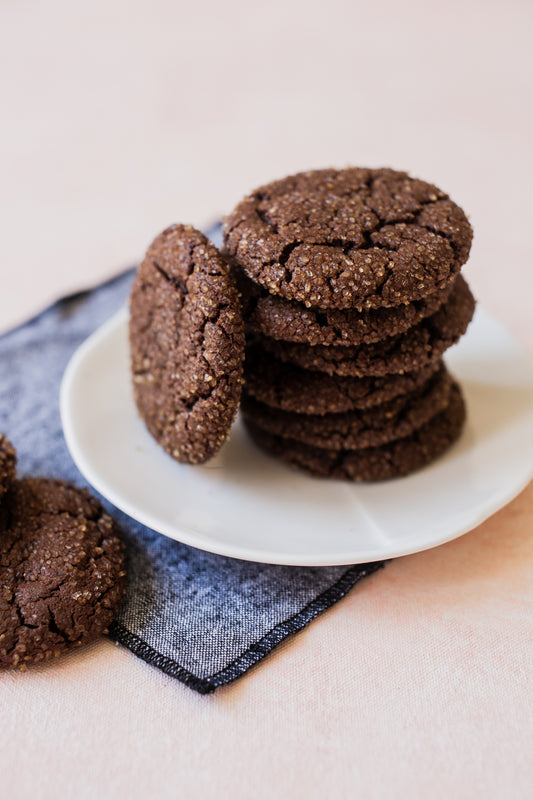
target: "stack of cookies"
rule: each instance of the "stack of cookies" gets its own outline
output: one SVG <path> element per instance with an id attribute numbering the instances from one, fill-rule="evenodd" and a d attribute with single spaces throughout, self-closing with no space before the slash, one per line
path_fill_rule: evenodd
<path id="1" fill-rule="evenodd" d="M 439 456 L 459 437 L 466 414 L 460 389 L 443 364 L 442 354 L 463 335 L 474 312 L 474 299 L 460 271 L 469 254 L 473 232 L 463 211 L 435 186 L 390 169 L 350 169 L 304 172 L 261 187 L 243 200 L 225 220 L 224 247 L 242 296 L 246 336 L 245 382 L 240 406 L 249 432 L 259 446 L 288 463 L 316 475 L 355 480 L 379 480 L 407 474 Z"/>

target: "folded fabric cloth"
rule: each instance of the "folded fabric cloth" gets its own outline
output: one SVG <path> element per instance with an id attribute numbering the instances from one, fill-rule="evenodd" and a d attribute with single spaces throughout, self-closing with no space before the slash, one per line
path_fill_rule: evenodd
<path id="1" fill-rule="evenodd" d="M 359 579 L 377 570 L 382 563 L 318 568 L 306 568 L 260 564 L 222 557 L 180 544 L 142 526 L 104 501 L 107 508 L 124 530 L 128 548 L 128 588 L 126 600 L 110 630 L 110 636 L 149 663 L 204 694 L 241 676 L 290 634 L 296 632 L 346 594 Z M 72 354 L 84 339 L 126 302 L 134 272 L 130 270 L 98 288 L 63 299 L 26 324 L 0 337 L 0 429 L 17 447 L 19 474 L 57 477 L 87 485 L 68 453 L 62 432 L 59 411 L 59 391 L 62 374 Z M 210 232 L 215 242 L 220 233 L 219 227 Z"/>

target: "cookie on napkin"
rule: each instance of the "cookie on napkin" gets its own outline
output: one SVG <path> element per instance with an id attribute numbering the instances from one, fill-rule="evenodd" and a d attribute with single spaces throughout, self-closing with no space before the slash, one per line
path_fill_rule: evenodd
<path id="1" fill-rule="evenodd" d="M 113 618 L 124 595 L 125 583 L 125 552 L 117 525 L 105 512 L 100 503 L 85 490 L 63 481 L 44 478 L 33 478 L 15 481 L 5 495 L 0 510 L 0 667 L 21 667 L 60 655 L 64 650 L 90 642 L 106 630 Z"/>
<path id="2" fill-rule="evenodd" d="M 16 456 L 14 448 L 5 436 L 0 433 L 0 499 L 15 478 Z"/>

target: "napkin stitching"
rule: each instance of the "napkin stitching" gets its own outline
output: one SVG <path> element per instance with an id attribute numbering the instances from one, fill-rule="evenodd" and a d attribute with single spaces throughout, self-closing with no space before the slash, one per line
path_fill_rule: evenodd
<path id="1" fill-rule="evenodd" d="M 171 677 L 177 678 L 186 685 L 201 694 L 212 693 L 217 688 L 234 680 L 242 675 L 271 652 L 273 648 L 290 635 L 300 630 L 307 624 L 342 598 L 363 578 L 382 568 L 385 562 L 373 562 L 364 566 L 356 565 L 349 568 L 336 582 L 288 619 L 281 622 L 255 643 L 248 648 L 220 671 L 207 678 L 199 678 L 171 659 L 161 654 L 118 622 L 113 622 L 109 628 L 109 635 L 114 641 L 125 646 L 147 663 L 157 667 Z"/>
<path id="2" fill-rule="evenodd" d="M 239 637 L 235 641 L 229 663 L 221 667 L 217 644 L 206 644 L 211 639 L 207 634 L 203 650 L 199 653 L 216 671 L 208 677 L 199 677 L 172 659 L 182 658 L 182 653 L 176 653 L 173 658 L 162 655 L 139 636 L 132 632 L 117 618 L 110 627 L 111 639 L 129 648 L 135 655 L 202 694 L 209 693 L 246 673 L 248 669 L 260 661 L 278 644 L 291 634 L 301 630 L 316 617 L 348 593 L 359 580 L 383 566 L 382 561 L 368 564 L 352 565 L 330 586 L 300 609 L 289 617 L 276 624 L 264 635 L 258 632 L 258 640 L 238 655 Z M 60 299 L 25 322 L 0 336 L 2 350 L 6 345 L 8 358 L 15 359 L 15 348 L 31 347 L 29 363 L 34 370 L 36 356 L 41 356 L 41 350 L 34 345 L 43 339 L 44 344 L 59 348 L 61 359 L 66 358 L 66 351 L 79 340 L 78 345 L 105 319 L 103 312 L 107 309 L 115 312 L 117 297 L 123 297 L 134 270 L 128 269 L 96 287 L 80 291 Z M 43 408 L 36 406 L 26 390 L 34 383 L 25 382 L 22 373 L 12 386 L 4 387 L 3 396 L 12 401 L 21 391 L 22 408 L 37 414 L 41 424 L 35 435 L 35 447 L 28 449 L 22 440 L 20 464 L 21 473 L 41 474 L 43 463 L 47 465 L 45 472 L 51 471 L 64 479 L 79 482 L 81 476 L 74 469 L 72 461 L 64 462 L 64 440 L 60 434 L 57 403 L 54 403 L 50 413 L 46 415 Z M 37 384 L 44 387 L 42 391 L 53 391 L 51 381 L 57 382 L 60 377 L 58 370 L 62 362 L 56 360 L 51 370 L 47 370 L 48 383 L 44 382 L 45 372 L 36 371 Z M 29 432 L 25 426 L 29 414 L 17 415 L 14 410 L 18 403 L 7 403 L 4 417 L 13 424 L 23 425 L 20 432 L 22 438 Z M 126 528 L 141 547 L 150 550 L 152 540 L 145 540 L 142 528 L 137 531 L 124 519 Z M 267 579 L 265 593 L 267 602 L 271 593 Z M 196 569 L 194 563 L 187 563 L 188 574 Z M 124 515 L 114 509 L 121 523 Z M 232 603 L 238 602 L 239 592 Z M 228 611 L 234 609 L 230 602 Z M 86 305 L 94 301 L 95 305 Z"/>

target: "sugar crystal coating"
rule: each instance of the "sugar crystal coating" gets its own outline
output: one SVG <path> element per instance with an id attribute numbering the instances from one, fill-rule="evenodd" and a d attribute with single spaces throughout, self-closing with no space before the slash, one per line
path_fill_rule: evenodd
<path id="1" fill-rule="evenodd" d="M 241 393 L 244 350 L 244 330 L 239 296 L 227 264 L 213 245 L 200 232 L 189 226 L 175 225 L 167 229 L 154 240 L 138 270 L 130 297 L 130 341 L 132 378 L 137 407 L 151 434 L 174 459 L 187 463 L 203 463 L 216 453 L 226 438 L 236 413 Z"/>
<path id="2" fill-rule="evenodd" d="M 329 169 L 299 173 L 261 187 L 244 199 L 224 221 L 224 251 L 251 278 L 273 293 L 314 308 L 371 308 L 395 306 L 420 299 L 446 286 L 467 260 L 472 240 L 472 229 L 463 211 L 435 186 L 392 169 L 364 169 L 352 167 L 343 170 Z"/>
<path id="3" fill-rule="evenodd" d="M 453 282 L 419 300 L 389 308 L 363 309 L 315 309 L 294 301 L 290 302 L 279 296 L 271 294 L 249 279 L 236 267 L 235 272 L 243 299 L 243 312 L 247 330 L 278 340 L 296 342 L 313 346 L 350 345 L 368 344 L 405 332 L 422 319 L 435 313 L 448 298 L 454 286 Z"/>
<path id="4" fill-rule="evenodd" d="M 359 409 L 341 413 L 329 413 L 322 415 L 295 413 L 272 408 L 244 394 L 242 407 L 243 415 L 263 430 L 278 436 L 318 447 L 342 450 L 355 450 L 379 446 L 395 439 L 403 438 L 422 426 L 445 408 L 449 400 L 452 380 L 445 367 L 441 366 L 440 370 L 428 379 L 422 387 L 409 393 L 364 410 Z"/>
<path id="5" fill-rule="evenodd" d="M 15 481 L 8 490 L 0 507 L 0 667 L 20 667 L 55 657 L 65 650 L 91 641 L 107 629 L 125 592 L 125 553 L 118 528 L 99 503 L 88 491 L 58 480 L 34 478 Z"/>
<path id="6" fill-rule="evenodd" d="M 441 361 L 430 364 L 421 370 L 401 374 L 384 376 L 346 377 L 307 370 L 277 359 L 256 345 L 251 344 L 247 347 L 245 366 L 245 394 L 273 408 L 303 414 L 326 414 L 368 409 L 421 388 L 442 365 Z"/>
<path id="7" fill-rule="evenodd" d="M 459 340 L 466 330 L 474 312 L 475 301 L 465 279 L 459 274 L 448 300 L 435 314 L 424 319 L 403 334 L 370 344 L 355 346 L 309 346 L 304 344 L 277 341 L 266 337 L 258 337 L 258 344 L 279 359 L 309 370 L 344 376 L 381 376 L 416 371 L 440 360 L 445 350 Z"/>
<path id="8" fill-rule="evenodd" d="M 349 450 L 314 447 L 291 439 L 279 437 L 264 430 L 246 418 L 245 423 L 252 438 L 260 448 L 296 469 L 301 469 L 316 477 L 325 477 L 357 482 L 386 480 L 407 475 L 427 465 L 444 453 L 460 436 L 465 420 L 465 406 L 459 387 L 454 383 L 446 408 L 410 435 L 378 447 L 371 447 L 361 450 Z"/>
<path id="9" fill-rule="evenodd" d="M 12 445 L 4 435 L 0 433 L 0 499 L 4 493 L 15 478 L 16 460 L 16 454 Z"/>

